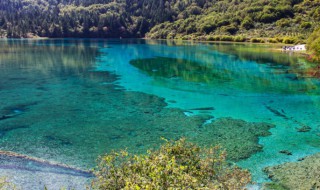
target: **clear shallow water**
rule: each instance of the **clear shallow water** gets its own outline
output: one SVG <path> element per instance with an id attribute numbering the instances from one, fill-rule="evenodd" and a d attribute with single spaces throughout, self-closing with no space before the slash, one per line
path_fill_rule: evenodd
<path id="1" fill-rule="evenodd" d="M 206 130 L 201 127 L 207 120 L 214 121 L 218 118 L 227 117 L 253 122 L 267 122 L 277 126 L 270 130 L 272 135 L 260 138 L 259 142 L 263 147 L 263 151 L 257 153 L 248 158 L 237 163 L 242 166 L 251 170 L 256 181 L 267 180 L 262 171 L 263 167 L 290 161 L 294 161 L 306 155 L 320 151 L 320 124 L 318 120 L 320 113 L 320 97 L 319 80 L 310 76 L 316 72 L 315 66 L 296 56 L 270 51 L 267 46 L 235 44 L 202 44 L 198 43 L 144 40 L 70 40 L 0 40 L 0 119 L 0 146 L 2 150 L 8 150 L 85 169 L 93 167 L 98 156 L 113 149 L 127 148 L 133 152 L 143 152 L 148 148 L 156 147 L 161 142 L 160 137 L 175 139 L 185 136 L 203 144 L 207 142 L 203 137 Z M 304 133 L 296 131 L 303 126 L 310 126 L 312 131 Z M 279 150 L 288 150 L 292 152 L 292 156 L 280 154 Z M 207 135 L 206 138 L 215 138 Z"/>

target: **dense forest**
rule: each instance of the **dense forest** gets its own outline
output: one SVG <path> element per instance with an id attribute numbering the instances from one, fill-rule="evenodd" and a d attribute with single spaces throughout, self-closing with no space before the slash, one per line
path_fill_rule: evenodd
<path id="1" fill-rule="evenodd" d="M 189 39 L 197 37 L 208 37 L 214 39 L 214 36 L 225 35 L 251 37 L 279 37 L 288 36 L 303 39 L 307 37 L 320 23 L 320 0 L 228 0 L 223 1 L 213 1 L 202 6 L 193 4 L 179 14 L 178 19 L 173 22 L 167 22 L 156 25 L 147 35 L 152 38 L 184 38 Z"/>
<path id="2" fill-rule="evenodd" d="M 279 37 L 289 36 L 301 39 L 305 39 L 320 24 L 320 0 L 0 0 L 0 37 L 7 37 L 79 37 L 134 37 L 196 39 L 212 39 L 216 36 L 239 36 L 239 38 Z"/>

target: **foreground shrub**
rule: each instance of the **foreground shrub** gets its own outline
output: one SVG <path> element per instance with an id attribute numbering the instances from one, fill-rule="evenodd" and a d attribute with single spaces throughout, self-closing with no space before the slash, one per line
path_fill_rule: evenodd
<path id="1" fill-rule="evenodd" d="M 14 184 L 10 183 L 6 177 L 0 177 L 0 190 L 13 190 L 17 189 Z"/>
<path id="2" fill-rule="evenodd" d="M 218 147 L 214 147 L 209 149 L 202 149 L 194 144 L 187 142 L 184 138 L 174 142 L 167 141 L 159 150 L 153 151 L 148 151 L 146 155 L 130 155 L 127 151 L 113 152 L 100 158 L 100 162 L 95 172 L 97 179 L 93 183 L 93 187 L 100 189 L 228 189 L 232 190 L 237 189 L 243 189 L 251 181 L 249 172 L 241 169 L 235 166 L 228 165 L 226 161 L 226 153 Z"/>

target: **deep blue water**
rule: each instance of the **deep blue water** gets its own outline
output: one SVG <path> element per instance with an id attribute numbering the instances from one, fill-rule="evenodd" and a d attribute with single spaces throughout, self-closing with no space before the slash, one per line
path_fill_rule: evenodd
<path id="1" fill-rule="evenodd" d="M 175 139 L 185 136 L 200 142 L 204 139 L 196 139 L 202 130 L 197 127 L 206 122 L 213 122 L 219 118 L 228 117 L 249 122 L 266 122 L 276 126 L 270 130 L 270 136 L 260 138 L 259 143 L 264 149 L 237 163 L 242 167 L 250 169 L 256 181 L 263 181 L 267 179 L 262 171 L 264 167 L 290 161 L 295 161 L 299 158 L 320 151 L 320 124 L 317 119 L 320 115 L 320 81 L 315 76 L 315 66 L 298 56 L 274 51 L 266 45 L 203 43 L 145 40 L 55 39 L 57 40 L 0 40 L 0 149 L 19 153 L 84 169 L 93 168 L 97 157 L 113 149 L 127 148 L 131 151 L 141 153 L 147 149 L 159 146 L 160 137 Z M 298 129 L 305 126 L 311 127 L 310 132 L 298 132 Z M 281 149 L 293 152 L 291 156 L 280 154 Z"/>

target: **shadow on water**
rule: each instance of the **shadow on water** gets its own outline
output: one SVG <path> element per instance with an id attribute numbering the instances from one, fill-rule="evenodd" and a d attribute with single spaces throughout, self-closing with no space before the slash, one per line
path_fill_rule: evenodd
<path id="1" fill-rule="evenodd" d="M 173 58 L 161 57 L 154 58 L 144 59 L 139 59 L 133 60 L 129 63 L 145 72 L 149 75 L 155 77 L 175 78 L 179 78 L 188 82 L 196 82 L 209 83 L 216 80 L 219 81 L 227 81 L 228 79 L 224 73 L 217 71 L 212 67 L 200 64 L 195 61 L 188 60 L 184 59 Z"/>

